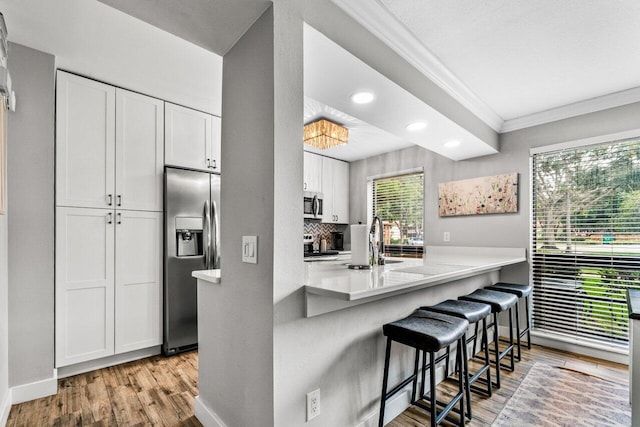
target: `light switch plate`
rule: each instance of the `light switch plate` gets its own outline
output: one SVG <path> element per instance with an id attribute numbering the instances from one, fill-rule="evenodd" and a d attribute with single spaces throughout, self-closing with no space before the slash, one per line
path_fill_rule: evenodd
<path id="1" fill-rule="evenodd" d="M 242 262 L 249 263 L 257 264 L 257 258 L 258 251 L 257 236 L 242 236 Z"/>

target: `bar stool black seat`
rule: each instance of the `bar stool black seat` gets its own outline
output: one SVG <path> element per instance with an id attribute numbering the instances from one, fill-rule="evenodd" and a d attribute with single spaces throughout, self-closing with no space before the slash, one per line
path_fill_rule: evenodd
<path id="1" fill-rule="evenodd" d="M 447 300 L 433 306 L 420 307 L 421 310 L 438 312 L 466 319 L 470 324 L 476 324 L 482 319 L 483 326 L 482 345 L 486 348 L 488 347 L 487 336 L 487 324 L 486 319 L 491 313 L 491 306 L 487 304 L 460 300 Z M 470 390 L 489 396 L 492 396 L 489 353 L 484 352 L 484 365 L 478 369 L 475 373 L 470 374 L 468 366 L 467 344 L 474 341 L 474 349 L 477 336 L 477 332 L 471 337 L 465 338 L 465 344 L 462 353 L 465 375 L 465 387 L 467 410 L 467 417 L 472 420 L 472 410 L 471 405 Z M 486 391 L 472 384 L 481 377 L 486 372 Z M 447 347 L 447 364 L 445 368 L 445 379 L 448 379 L 449 351 Z M 456 357 L 461 356 L 457 352 Z"/>
<path id="2" fill-rule="evenodd" d="M 500 372 L 501 366 L 513 371 L 515 369 L 514 356 L 513 323 L 513 308 L 516 304 L 518 300 L 516 296 L 508 293 L 491 290 L 479 289 L 469 294 L 458 298 L 461 300 L 490 304 L 493 316 L 493 322 L 486 327 L 489 329 L 494 327 L 494 346 L 495 360 L 493 361 L 496 366 L 496 379 L 495 386 L 499 389 L 501 385 L 500 376 Z M 499 313 L 508 310 L 509 320 L 509 340 L 505 349 L 501 353 L 499 349 L 499 338 L 498 317 Z M 501 361 L 508 353 L 510 356 L 510 365 L 502 365 Z M 488 346 L 484 347 L 485 353 L 490 351 Z M 477 322 L 476 324 L 476 335 L 477 333 Z"/>
<path id="3" fill-rule="evenodd" d="M 502 282 L 499 282 L 493 285 L 485 287 L 485 289 L 493 290 L 510 293 L 516 295 L 518 299 L 515 311 L 516 315 L 517 345 L 517 360 L 521 361 L 521 339 L 526 333 L 527 337 L 527 347 L 530 351 L 531 347 L 530 328 L 529 298 L 533 290 L 532 286 L 527 284 L 518 284 Z M 524 329 L 520 330 L 520 316 L 519 314 L 520 298 L 525 298 L 526 325 Z"/>
<path id="4" fill-rule="evenodd" d="M 459 425 L 463 427 L 465 423 L 464 406 L 464 394 L 463 375 L 459 375 L 458 391 L 448 403 L 439 402 L 436 397 L 436 352 L 457 341 L 457 352 L 461 352 L 463 345 L 463 337 L 470 323 L 464 319 L 439 313 L 417 310 L 409 316 L 400 320 L 383 325 L 383 332 L 387 339 L 379 421 L 379 426 L 383 427 L 386 400 L 404 388 L 409 383 L 413 384 L 411 399 L 413 404 L 430 412 L 431 418 L 431 426 L 435 426 L 441 422 L 458 403 L 459 405 Z M 393 341 L 412 347 L 416 350 L 413 374 L 387 392 L 391 345 Z M 425 360 L 427 352 L 429 354 L 430 388 L 429 405 L 422 404 L 416 397 L 420 352 Z M 420 396 L 424 397 L 425 369 L 423 369 Z M 464 373 L 461 359 L 457 365 L 457 369 Z M 443 406 L 442 410 L 438 413 L 438 405 Z"/>

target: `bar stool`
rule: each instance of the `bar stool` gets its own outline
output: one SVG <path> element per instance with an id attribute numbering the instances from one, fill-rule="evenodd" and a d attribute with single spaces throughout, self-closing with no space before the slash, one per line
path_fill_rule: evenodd
<path id="1" fill-rule="evenodd" d="M 476 324 L 482 319 L 482 345 L 486 348 L 488 348 L 487 324 L 486 319 L 491 313 L 491 305 L 469 301 L 455 300 L 447 300 L 433 306 L 421 307 L 420 310 L 437 312 L 465 319 L 471 324 Z M 468 419 L 472 420 L 472 413 L 470 391 L 472 389 L 476 392 L 491 397 L 492 393 L 491 386 L 490 363 L 489 352 L 485 352 L 484 365 L 473 374 L 469 372 L 468 364 L 467 345 L 470 342 L 474 342 L 474 349 L 477 338 L 477 332 L 472 337 L 464 338 L 465 344 L 462 353 L 465 375 L 465 388 Z M 486 391 L 472 384 L 482 376 L 486 373 L 487 390 Z M 447 347 L 447 364 L 445 370 L 445 379 L 448 379 L 449 349 Z M 456 357 L 461 357 L 458 352 Z"/>
<path id="2" fill-rule="evenodd" d="M 465 425 L 463 375 L 459 375 L 458 386 L 458 391 L 448 403 L 438 401 L 436 395 L 436 353 L 440 350 L 457 341 L 457 350 L 460 355 L 463 345 L 463 337 L 469 325 L 465 319 L 455 317 L 439 313 L 417 310 L 406 318 L 383 325 L 383 332 L 387 339 L 379 421 L 379 426 L 383 427 L 386 400 L 397 393 L 410 383 L 412 383 L 411 403 L 429 412 L 431 416 L 431 427 L 435 426 L 445 419 L 451 410 L 459 403 L 459 423 L 461 427 Z M 393 341 L 412 347 L 416 350 L 413 374 L 387 392 L 391 345 Z M 420 351 L 423 355 L 423 361 L 429 353 L 430 388 L 429 406 L 417 401 L 416 394 Z M 425 377 L 425 369 L 423 369 L 420 395 L 424 399 Z M 460 372 L 464 372 L 461 357 L 456 365 Z M 443 406 L 442 410 L 438 414 L 438 405 Z"/>
<path id="3" fill-rule="evenodd" d="M 500 376 L 501 360 L 508 354 L 510 354 L 510 364 L 507 366 L 503 365 L 501 366 L 512 371 L 515 369 L 514 356 L 513 327 L 512 311 L 517 302 L 517 296 L 508 293 L 483 289 L 479 289 L 466 296 L 459 297 L 460 300 L 470 301 L 489 304 L 493 315 L 493 322 L 487 326 L 487 329 L 494 328 L 494 347 L 496 371 L 496 379 L 495 386 L 499 389 L 501 385 Z M 508 344 L 504 351 L 500 353 L 499 346 L 498 314 L 502 312 L 508 310 L 509 318 L 509 339 Z M 484 347 L 485 353 L 490 351 L 488 346 Z M 477 322 L 476 324 L 476 335 L 477 333 Z"/>
<path id="4" fill-rule="evenodd" d="M 531 285 L 516 284 L 503 282 L 500 282 L 484 288 L 487 289 L 510 293 L 516 295 L 518 299 L 515 310 L 516 316 L 517 344 L 517 360 L 521 361 L 521 339 L 526 333 L 527 337 L 527 348 L 531 350 L 530 325 L 529 299 L 533 289 Z M 525 329 L 520 330 L 520 323 L 519 314 L 520 298 L 525 298 L 526 325 Z"/>

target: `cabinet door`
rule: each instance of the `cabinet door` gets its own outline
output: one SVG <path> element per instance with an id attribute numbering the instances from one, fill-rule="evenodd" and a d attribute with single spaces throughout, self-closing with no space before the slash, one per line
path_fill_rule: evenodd
<path id="1" fill-rule="evenodd" d="M 116 181 L 115 204 L 117 208 L 154 211 L 162 211 L 163 207 L 162 199 L 163 195 L 162 178 L 164 161 L 163 156 L 163 115 L 164 103 L 160 100 L 117 88 L 116 100 Z"/>
<path id="2" fill-rule="evenodd" d="M 161 312 L 162 302 L 162 250 L 163 246 L 162 233 L 163 224 L 162 213 L 156 212 L 126 211 L 116 211 L 115 221 L 116 225 L 115 311 L 115 353 L 121 353 L 162 344 L 162 316 Z"/>
<path id="3" fill-rule="evenodd" d="M 322 178 L 323 200 L 323 210 L 322 223 L 335 223 L 335 219 L 333 203 L 334 196 L 333 191 L 333 166 L 334 160 L 329 158 L 321 157 L 322 163 Z"/>
<path id="4" fill-rule="evenodd" d="M 334 223 L 347 224 L 349 221 L 349 163 L 346 162 L 333 160 L 332 177 L 333 177 L 332 188 L 332 199 L 333 214 L 335 218 Z"/>
<path id="5" fill-rule="evenodd" d="M 319 192 L 323 192 L 322 183 L 322 156 L 307 152 L 304 152 L 303 173 L 304 180 L 303 187 L 303 191 Z"/>
<path id="6" fill-rule="evenodd" d="M 216 172 L 221 173 L 221 117 L 211 116 L 212 129 L 212 133 L 210 155 L 206 157 L 211 158 L 210 166 L 210 170 Z"/>
<path id="7" fill-rule="evenodd" d="M 92 80 L 59 71 L 57 75 L 56 108 L 56 205 L 64 206 L 108 208 L 113 205 L 114 197 L 115 96 L 115 88 Z"/>
<path id="8" fill-rule="evenodd" d="M 55 288 L 56 368 L 114 354 L 114 233 L 115 219 L 113 211 L 101 209 L 75 208 L 57 207 L 56 212 L 56 284 Z"/>
<path id="9" fill-rule="evenodd" d="M 198 169 L 209 170 L 212 132 L 211 115 L 194 110 L 169 103 L 165 103 L 165 164 Z"/>

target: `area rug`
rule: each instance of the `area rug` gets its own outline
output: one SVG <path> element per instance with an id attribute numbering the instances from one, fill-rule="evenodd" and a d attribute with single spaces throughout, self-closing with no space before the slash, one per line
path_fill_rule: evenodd
<path id="1" fill-rule="evenodd" d="M 514 394 L 500 413 L 492 425 L 496 427 L 531 426 L 631 426 L 631 407 L 628 401 L 629 393 L 628 386 L 582 373 L 541 363 L 535 363 Z"/>

